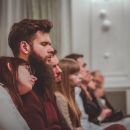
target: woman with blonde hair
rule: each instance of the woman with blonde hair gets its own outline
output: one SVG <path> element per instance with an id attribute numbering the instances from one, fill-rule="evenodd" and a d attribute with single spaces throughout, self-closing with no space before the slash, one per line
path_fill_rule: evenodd
<path id="1" fill-rule="evenodd" d="M 56 87 L 56 91 L 55 92 L 57 104 L 60 111 L 67 122 L 71 129 L 76 130 L 82 130 L 80 122 L 80 114 L 81 114 L 79 109 L 75 101 L 75 97 L 74 90 L 75 86 L 77 86 L 81 81 L 79 73 L 80 68 L 77 62 L 73 60 L 68 58 L 65 58 L 59 61 L 61 62 L 59 63 L 62 70 L 62 80 L 60 85 Z"/>

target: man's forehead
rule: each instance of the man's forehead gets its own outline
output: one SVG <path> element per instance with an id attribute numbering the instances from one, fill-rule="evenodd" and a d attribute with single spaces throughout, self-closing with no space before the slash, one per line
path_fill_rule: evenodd
<path id="1" fill-rule="evenodd" d="M 78 63 L 81 65 L 87 65 L 87 64 L 84 59 L 85 58 L 81 57 L 77 59 Z"/>
<path id="2" fill-rule="evenodd" d="M 50 34 L 49 33 L 40 31 L 37 31 L 32 38 L 32 40 L 36 40 L 37 39 L 41 40 L 41 39 L 45 41 L 46 42 L 50 41 L 49 42 L 51 45 L 51 41 Z"/>

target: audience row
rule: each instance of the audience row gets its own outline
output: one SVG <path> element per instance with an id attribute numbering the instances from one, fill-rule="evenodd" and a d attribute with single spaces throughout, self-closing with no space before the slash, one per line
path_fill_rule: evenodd
<path id="1" fill-rule="evenodd" d="M 91 72 L 85 62 L 83 55 L 74 53 L 67 55 L 64 59 L 59 60 L 57 56 L 57 51 L 53 48 L 51 44 L 50 31 L 53 26 L 51 22 L 47 20 L 43 20 L 23 19 L 23 20 L 14 24 L 11 29 L 9 34 L 8 41 L 10 47 L 15 57 L 0 57 L 0 125 L 0 130 L 116 130 L 130 130 L 130 120 L 129 116 L 124 115 L 121 111 L 116 111 L 111 105 L 107 99 L 105 95 L 104 88 L 104 78 L 101 72 L 97 71 Z"/>

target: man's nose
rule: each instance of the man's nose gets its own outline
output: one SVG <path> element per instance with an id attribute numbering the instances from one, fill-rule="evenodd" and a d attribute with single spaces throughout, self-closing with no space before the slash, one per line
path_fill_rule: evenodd
<path id="1" fill-rule="evenodd" d="M 50 44 L 48 51 L 48 52 L 53 54 L 54 50 L 54 49 Z"/>
<path id="2" fill-rule="evenodd" d="M 62 73 L 62 71 L 60 67 L 58 66 L 56 67 L 57 73 Z"/>

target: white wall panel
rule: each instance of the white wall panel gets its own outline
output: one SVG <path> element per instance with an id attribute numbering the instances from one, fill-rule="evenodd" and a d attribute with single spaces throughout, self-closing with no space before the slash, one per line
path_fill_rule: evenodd
<path id="1" fill-rule="evenodd" d="M 129 44 L 130 40 L 126 37 L 128 37 L 128 30 L 126 30 L 127 26 L 129 29 L 129 24 L 127 15 L 126 14 L 125 6 L 124 6 L 126 1 L 122 0 L 115 0 L 117 1 L 109 0 L 93 0 L 92 5 L 92 44 L 91 42 L 92 48 L 92 68 L 94 69 L 98 68 L 103 71 L 106 77 L 106 82 L 107 86 L 130 86 L 130 70 L 129 65 L 130 67 L 130 62 L 127 58 L 130 54 L 130 48 Z M 110 28 L 106 31 L 103 30 L 102 27 L 105 20 L 109 20 L 111 23 Z M 101 18 L 101 10 L 105 10 L 106 12 L 105 16 Z"/>

